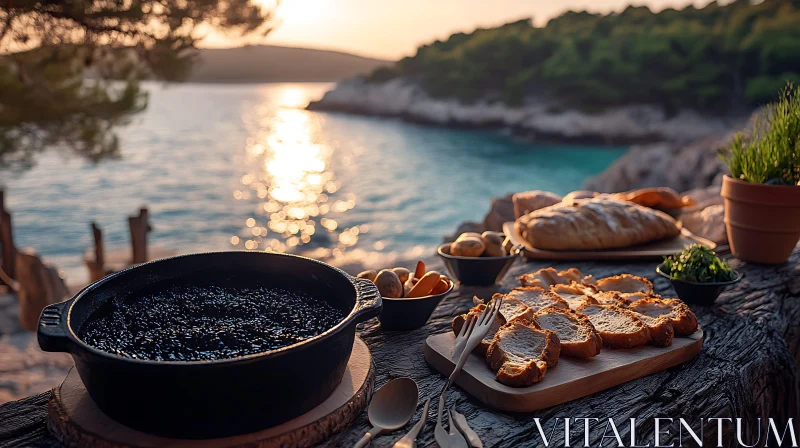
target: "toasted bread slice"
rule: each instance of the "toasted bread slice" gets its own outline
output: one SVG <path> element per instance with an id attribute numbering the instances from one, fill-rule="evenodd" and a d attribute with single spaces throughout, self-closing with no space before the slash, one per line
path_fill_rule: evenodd
<path id="1" fill-rule="evenodd" d="M 648 279 L 630 274 L 623 274 L 615 276 L 599 279 L 591 285 L 600 292 L 607 291 L 614 291 L 622 293 L 638 293 L 653 294 L 653 285 Z"/>
<path id="2" fill-rule="evenodd" d="M 524 323 L 524 319 L 520 319 L 508 323 L 499 329 L 488 350 L 486 358 L 490 368 L 496 372 L 496 378 L 500 383 L 514 387 L 524 387 L 540 381 L 544 378 L 548 365 L 548 361 L 557 363 L 560 351 L 560 343 L 557 334 L 548 330 L 537 329 Z"/>
<path id="3" fill-rule="evenodd" d="M 550 291 L 557 295 L 566 301 L 570 309 L 574 310 L 583 305 L 589 303 L 589 304 L 598 303 L 587 293 L 588 289 L 573 281 L 570 285 L 558 284 L 550 286 Z"/>
<path id="4" fill-rule="evenodd" d="M 696 316 L 686 304 L 678 299 L 647 298 L 632 303 L 628 308 L 635 312 L 652 317 L 658 317 L 663 316 L 669 319 L 673 326 L 675 335 L 680 336 L 686 336 L 690 335 L 696 331 L 698 327 L 698 322 Z"/>
<path id="5" fill-rule="evenodd" d="M 474 351 L 484 357 L 496 333 L 500 327 L 506 323 L 506 321 L 500 313 L 498 313 L 487 334 L 479 343 L 476 347 Z M 473 318 L 478 318 L 486 308 L 486 304 L 480 304 L 470 309 L 467 313 L 454 317 L 452 324 L 454 334 L 458 335 L 466 320 L 469 315 L 473 315 Z"/>
<path id="6" fill-rule="evenodd" d="M 558 335 L 561 345 L 561 354 L 581 358 L 588 358 L 593 357 L 600 353 L 603 344 L 602 339 L 586 316 L 573 311 L 554 307 L 549 307 L 536 312 L 532 321 L 541 329 L 553 331 Z"/>
<path id="7" fill-rule="evenodd" d="M 541 269 L 532 273 L 523 274 L 519 279 L 522 286 L 540 287 L 546 289 L 555 284 L 568 284 L 573 281 L 579 282 L 584 275 L 576 268 L 571 268 L 565 271 L 557 272 L 553 267 Z"/>
<path id="8" fill-rule="evenodd" d="M 671 345 L 674 338 L 674 328 L 670 320 L 666 316 L 653 317 L 635 312 L 632 313 L 645 323 L 650 333 L 650 340 L 648 344 L 659 347 L 666 347 Z"/>
<path id="9" fill-rule="evenodd" d="M 505 321 L 508 322 L 517 317 L 521 316 L 529 320 L 532 319 L 534 312 L 526 304 L 515 298 L 497 293 L 493 295 L 492 300 L 502 297 L 503 301 L 498 314 L 502 315 Z"/>
<path id="10" fill-rule="evenodd" d="M 511 290 L 506 296 L 507 299 L 516 299 L 528 306 L 535 312 L 548 307 L 555 307 L 569 309 L 568 303 L 561 297 L 551 292 L 540 287 L 518 287 Z"/>
<path id="11" fill-rule="evenodd" d="M 630 301 L 622 297 L 620 293 L 609 291 L 605 291 L 603 292 L 597 292 L 591 296 L 597 304 L 606 305 L 614 305 L 622 307 L 626 307 L 630 302 Z"/>
<path id="12" fill-rule="evenodd" d="M 601 337 L 605 346 L 612 348 L 631 348 L 647 344 L 650 339 L 649 331 L 646 325 L 630 311 L 614 305 L 586 305 L 579 308 L 578 312 L 587 316 Z"/>
<path id="13" fill-rule="evenodd" d="M 637 292 L 633 293 L 619 293 L 620 298 L 625 299 L 629 304 L 634 302 L 648 298 L 656 297 L 661 298 L 657 295 L 653 295 L 642 292 Z"/>

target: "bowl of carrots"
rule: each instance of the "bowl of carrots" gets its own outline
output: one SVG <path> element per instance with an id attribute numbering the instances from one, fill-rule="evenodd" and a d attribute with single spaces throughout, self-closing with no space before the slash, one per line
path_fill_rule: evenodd
<path id="1" fill-rule="evenodd" d="M 357 275 L 362 278 L 368 278 L 374 282 L 381 293 L 383 301 L 382 310 L 378 318 L 383 329 L 390 331 L 410 331 L 424 326 L 439 304 L 454 288 L 454 282 L 446 276 L 432 270 L 427 272 L 423 261 L 419 261 L 413 272 L 403 268 L 384 269 L 379 272 L 373 271 L 365 271 Z"/>

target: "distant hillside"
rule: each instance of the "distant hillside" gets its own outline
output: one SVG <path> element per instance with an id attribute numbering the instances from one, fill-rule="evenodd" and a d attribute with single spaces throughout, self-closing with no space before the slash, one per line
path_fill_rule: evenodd
<path id="1" fill-rule="evenodd" d="M 369 77 L 375 84 L 399 77 L 415 80 L 433 97 L 456 98 L 469 102 L 481 99 L 499 99 L 513 106 L 522 105 L 526 99 L 549 96 L 564 104 L 587 110 L 646 103 L 660 106 L 670 113 L 687 108 L 717 112 L 740 111 L 747 114 L 754 107 L 773 100 L 789 79 L 800 84 L 800 0 L 712 1 L 700 9 L 690 5 L 680 10 L 668 8 L 656 13 L 645 6 L 630 6 L 620 12 L 603 15 L 584 12 L 567 12 L 538 28 L 527 19 L 491 29 L 479 29 L 469 34 L 457 33 L 444 40 L 420 47 L 414 56 L 405 58 L 392 66 L 379 69 Z"/>
<path id="2" fill-rule="evenodd" d="M 366 74 L 380 67 L 390 65 L 391 61 L 367 58 L 341 52 L 311 49 L 261 45 L 226 49 L 202 49 L 198 52 L 200 58 L 189 80 L 191 82 L 208 82 L 231 83 L 254 82 L 279 82 L 294 81 L 299 82 L 334 81 L 360 74 Z"/>

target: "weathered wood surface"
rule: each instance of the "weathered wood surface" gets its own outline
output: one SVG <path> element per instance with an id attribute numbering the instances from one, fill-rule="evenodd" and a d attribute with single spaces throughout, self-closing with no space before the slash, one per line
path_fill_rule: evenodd
<path id="1" fill-rule="evenodd" d="M 15 264 L 19 289 L 18 294 L 20 309 L 20 321 L 22 328 L 28 331 L 36 331 L 39 317 L 45 306 L 65 300 L 68 296 L 68 291 L 64 282 L 54 267 L 45 264 L 32 248 L 17 252 Z"/>
<path id="2" fill-rule="evenodd" d="M 90 282 L 94 282 L 105 276 L 107 274 L 105 266 L 105 253 L 103 236 L 102 231 L 98 225 L 93 221 L 90 225 L 94 243 L 94 247 L 87 251 L 84 260 L 88 270 Z"/>
<path id="3" fill-rule="evenodd" d="M 131 264 L 140 264 L 148 261 L 147 240 L 147 235 L 152 229 L 149 220 L 148 208 L 140 208 L 138 215 L 128 217 L 131 239 L 132 255 Z"/>
<path id="4" fill-rule="evenodd" d="M 772 417 L 785 424 L 787 418 L 800 416 L 798 369 L 800 362 L 800 248 L 796 248 L 788 264 L 776 267 L 749 265 L 733 259 L 732 265 L 746 274 L 741 282 L 724 293 L 712 307 L 693 306 L 706 335 L 703 349 L 696 359 L 681 365 L 590 396 L 547 409 L 525 414 L 498 412 L 485 407 L 455 386 L 448 395 L 449 406 L 455 404 L 488 447 L 521 447 L 542 445 L 533 418 L 540 418 L 547 433 L 555 418 L 599 418 L 604 423 L 591 425 L 590 446 L 600 446 L 606 419 L 613 417 L 627 446 L 629 439 L 628 418 L 638 417 L 637 440 L 642 446 L 653 442 L 653 417 L 685 418 L 696 428 L 700 418 L 721 417 L 740 417 L 751 426 L 760 418 Z M 462 288 L 444 300 L 426 327 L 410 332 L 384 333 L 375 320 L 361 325 L 360 336 L 370 345 L 377 367 L 377 386 L 396 376 L 410 376 L 418 382 L 423 398 L 440 392 L 444 378 L 425 363 L 421 348 L 427 335 L 449 331 L 451 319 L 469 308 L 473 294 L 488 298 L 496 290 L 506 290 L 515 285 L 517 274 L 552 265 L 544 262 L 521 263 L 517 262 L 499 288 Z M 54 446 L 54 440 L 45 430 L 47 393 L 0 406 L 0 446 Z M 658 294 L 674 296 L 668 281 L 654 275 L 655 262 L 582 262 L 576 265 L 586 273 L 597 277 L 627 272 L 653 279 Z M 351 428 L 321 445 L 328 448 L 350 446 L 370 427 L 365 412 Z M 371 447 L 389 447 L 404 434 L 404 430 L 375 438 Z M 435 446 L 433 439 L 434 418 L 430 418 L 418 441 L 420 446 Z M 583 421 L 572 424 L 572 443 L 583 444 Z M 715 446 L 716 431 L 706 428 L 706 446 Z M 563 426 L 555 432 L 555 446 L 564 446 Z M 750 427 L 743 440 L 749 444 L 757 439 Z M 552 264 L 559 269 L 576 266 L 574 262 Z M 675 430 L 665 443 L 674 442 Z M 615 446 L 612 440 L 606 440 L 604 445 Z M 736 442 L 728 436 L 727 444 Z"/>
<path id="5" fill-rule="evenodd" d="M 17 250 L 13 241 L 13 234 L 12 217 L 5 207 L 5 192 L 0 189 L 0 268 L 9 279 L 16 279 L 15 266 Z"/>

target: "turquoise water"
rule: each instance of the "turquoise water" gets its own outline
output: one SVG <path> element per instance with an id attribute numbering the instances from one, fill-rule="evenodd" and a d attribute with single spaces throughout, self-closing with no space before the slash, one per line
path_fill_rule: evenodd
<path id="1" fill-rule="evenodd" d="M 92 244 L 89 223 L 93 220 L 102 226 L 108 247 L 125 247 L 129 239 L 126 217 L 144 203 L 149 207 L 154 227 L 150 242 L 175 253 L 229 249 L 316 250 L 314 254 L 379 262 L 389 255 L 415 256 L 429 253 L 464 220 L 482 220 L 492 197 L 529 189 L 543 189 L 561 194 L 580 188 L 585 178 L 603 170 L 624 152 L 624 148 L 600 148 L 531 144 L 494 131 L 455 130 L 415 125 L 399 121 L 302 110 L 309 100 L 319 98 L 332 84 L 300 84 L 147 86 L 151 92 L 149 108 L 119 132 L 124 157 L 97 165 L 53 153 L 45 155 L 34 169 L 13 177 L 3 173 L 10 208 L 14 214 L 16 237 L 19 247 L 33 247 L 77 282 L 86 278 L 80 255 Z"/>

